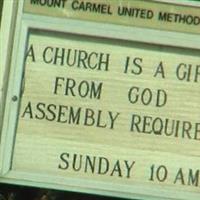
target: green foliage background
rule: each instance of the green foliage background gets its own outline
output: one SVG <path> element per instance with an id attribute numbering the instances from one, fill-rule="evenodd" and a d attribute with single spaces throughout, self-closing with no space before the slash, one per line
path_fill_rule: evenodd
<path id="1" fill-rule="evenodd" d="M 3 4 L 3 0 L 0 0 L 0 27 L 1 25 L 1 20 L 2 12 Z"/>

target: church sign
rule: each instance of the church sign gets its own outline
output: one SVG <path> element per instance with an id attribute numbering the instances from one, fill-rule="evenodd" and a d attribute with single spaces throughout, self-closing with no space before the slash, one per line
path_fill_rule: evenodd
<path id="1" fill-rule="evenodd" d="M 1 105 L 3 113 L 1 118 L 0 157 L 0 182 L 11 183 L 98 194 L 135 199 L 142 199 L 197 200 L 200 196 L 200 120 L 199 88 L 200 80 L 200 41 L 199 35 L 200 25 L 199 4 L 187 1 L 172 3 L 168 2 L 131 0 L 120 1 L 116 0 L 110 1 L 46 0 L 29 0 L 18 2 L 14 8 L 17 17 L 13 17 L 9 24 L 15 24 L 6 46 L 13 41 L 13 52 L 5 54 L 4 71 L 4 81 L 2 81 Z M 8 82 L 7 87 L 4 83 L 7 77 Z"/>

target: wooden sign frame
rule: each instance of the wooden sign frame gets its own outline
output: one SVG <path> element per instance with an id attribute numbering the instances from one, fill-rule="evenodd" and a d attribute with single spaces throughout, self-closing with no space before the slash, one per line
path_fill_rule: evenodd
<path id="1" fill-rule="evenodd" d="M 181 191 L 176 191 L 173 187 L 170 191 L 166 191 L 162 186 L 157 186 L 157 191 L 147 186 L 129 186 L 123 187 L 123 185 L 113 185 L 109 183 L 97 182 L 80 179 L 64 178 L 57 176 L 51 176 L 21 171 L 16 171 L 12 169 L 12 164 L 13 150 L 15 142 L 15 135 L 21 95 L 23 88 L 24 62 L 25 58 L 25 53 L 30 30 L 40 30 L 44 31 L 68 33 L 76 35 L 84 35 L 93 37 L 135 42 L 174 47 L 190 49 L 200 51 L 200 35 L 182 33 L 178 32 L 160 31 L 157 30 L 108 24 L 104 24 L 70 19 L 62 19 L 23 13 L 23 1 L 19 1 L 15 31 L 13 28 L 13 34 L 9 36 L 9 41 L 4 41 L 3 43 L 7 47 L 6 51 L 8 55 L 4 56 L 7 60 L 1 61 L 1 65 L 3 68 L 4 78 L 2 78 L 1 82 L 3 89 L 1 96 L 3 104 L 1 106 L 4 111 L 4 115 L 1 117 L 2 129 L 0 136 L 0 182 L 27 185 L 65 190 L 76 191 L 128 198 L 153 199 L 160 199 L 160 198 L 168 200 L 178 199 L 182 200 L 191 199 L 199 199 L 200 193 L 189 193 Z M 9 53 L 10 41 L 14 41 L 12 55 Z M 9 1 L 5 1 L 4 11 L 9 8 Z M 10 11 L 10 24 L 13 19 L 13 13 Z M 3 84 L 6 78 L 8 79 L 8 87 L 4 84 Z M 199 5 L 199 3 L 190 3 L 193 5 Z M 10 67 L 9 66 L 9 60 L 11 60 Z M 185 4 L 189 3 L 185 0 Z M 14 7 L 10 10 L 13 11 Z"/>

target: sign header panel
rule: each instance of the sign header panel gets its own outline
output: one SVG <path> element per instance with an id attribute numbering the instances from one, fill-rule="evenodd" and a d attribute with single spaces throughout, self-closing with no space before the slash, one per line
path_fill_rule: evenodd
<path id="1" fill-rule="evenodd" d="M 68 18 L 87 20 L 97 22 L 109 23 L 123 25 L 140 27 L 171 31 L 184 32 L 189 33 L 200 34 L 200 7 L 196 7 L 180 5 L 176 5 L 171 3 L 157 2 L 141 0 L 98 0 L 94 1 L 90 0 L 86 1 L 78 0 L 66 0 L 50 1 L 32 0 L 28 0 L 24 2 L 24 12 L 34 14 L 38 14 L 55 17 Z"/>

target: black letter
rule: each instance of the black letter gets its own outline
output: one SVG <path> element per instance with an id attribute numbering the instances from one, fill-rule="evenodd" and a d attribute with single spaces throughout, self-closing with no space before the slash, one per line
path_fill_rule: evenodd
<path id="1" fill-rule="evenodd" d="M 63 166 L 60 164 L 59 163 L 58 168 L 63 170 L 68 169 L 69 165 L 68 160 L 67 162 L 67 158 L 69 158 L 69 154 L 67 153 L 63 153 L 60 155 L 60 159 L 63 161 L 64 165 Z"/>
<path id="2" fill-rule="evenodd" d="M 32 111 L 31 102 L 29 102 L 25 109 L 25 110 L 22 115 L 21 117 L 24 118 L 25 114 L 29 114 L 31 116 L 29 116 L 32 120 L 33 116 Z"/>

